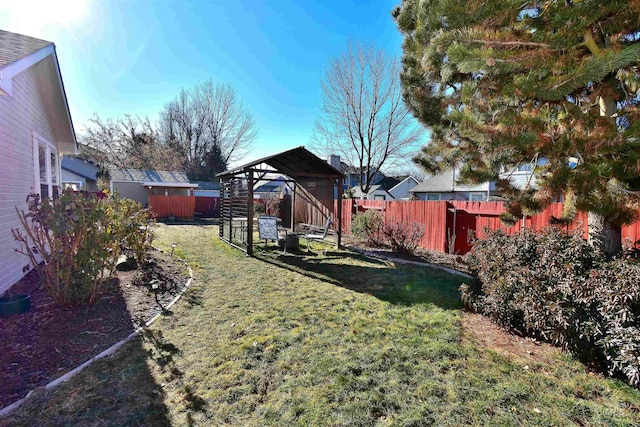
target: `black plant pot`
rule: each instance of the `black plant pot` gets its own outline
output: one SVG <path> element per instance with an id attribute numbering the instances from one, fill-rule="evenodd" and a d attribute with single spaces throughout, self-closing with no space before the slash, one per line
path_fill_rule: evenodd
<path id="1" fill-rule="evenodd" d="M 0 298 L 0 317 L 5 317 L 17 314 L 23 313 L 29 310 L 31 306 L 31 302 L 30 295 L 20 294 L 15 295 L 11 295 L 5 296 Z"/>

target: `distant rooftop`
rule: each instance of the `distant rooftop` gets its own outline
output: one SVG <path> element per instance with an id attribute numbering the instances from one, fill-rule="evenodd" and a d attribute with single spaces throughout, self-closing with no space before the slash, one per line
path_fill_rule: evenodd
<path id="1" fill-rule="evenodd" d="M 90 179 L 96 181 L 97 179 L 98 166 L 86 160 L 81 159 L 77 157 L 69 156 L 63 156 L 61 167 L 66 170 L 70 171 L 85 178 Z"/>
<path id="2" fill-rule="evenodd" d="M 412 192 L 454 192 L 454 169 L 443 171 L 443 172 L 437 175 L 430 177 L 426 179 L 410 190 Z"/>
<path id="3" fill-rule="evenodd" d="M 185 172 L 177 171 L 164 171 L 152 170 L 130 169 L 124 169 L 114 168 L 110 170 L 110 177 L 112 181 L 139 182 L 177 183 L 190 184 Z"/>

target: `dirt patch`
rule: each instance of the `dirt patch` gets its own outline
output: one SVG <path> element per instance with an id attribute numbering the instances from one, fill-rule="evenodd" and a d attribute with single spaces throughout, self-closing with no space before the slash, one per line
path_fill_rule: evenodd
<path id="1" fill-rule="evenodd" d="M 52 299 L 41 287 L 37 274 L 33 271 L 10 289 L 11 294 L 31 294 L 32 307 L 28 312 L 6 318 L 0 318 L 0 374 L 2 381 L 0 392 L 0 409 L 25 396 L 28 391 L 46 384 L 96 355 L 127 336 L 141 324 L 150 319 L 162 310 L 146 284 L 155 279 L 162 290 L 157 299 L 164 307 L 180 292 L 188 278 L 188 271 L 184 263 L 159 251 L 152 251 L 149 255 L 149 263 L 137 270 L 126 272 L 119 272 L 104 290 L 96 304 L 77 305 L 63 308 L 56 305 Z"/>
<path id="2" fill-rule="evenodd" d="M 513 334 L 494 323 L 485 316 L 479 314 L 464 312 L 462 319 L 462 324 L 465 331 L 465 339 L 480 347 L 491 350 L 510 359 L 520 359 L 521 362 L 528 363 L 527 368 L 532 370 L 536 367 L 554 366 L 555 362 L 562 351 L 558 348 L 548 343 L 538 341 L 534 339 Z"/>
<path id="3" fill-rule="evenodd" d="M 385 247 L 369 247 L 345 235 L 344 240 L 346 245 L 356 248 L 361 251 L 364 251 L 375 256 L 399 258 L 411 261 L 434 264 L 453 269 L 466 273 L 470 272 L 468 267 L 464 261 L 464 259 L 462 255 L 449 254 L 433 250 L 429 250 L 421 248 L 417 248 L 413 254 L 401 254 L 394 252 L 390 249 Z"/>

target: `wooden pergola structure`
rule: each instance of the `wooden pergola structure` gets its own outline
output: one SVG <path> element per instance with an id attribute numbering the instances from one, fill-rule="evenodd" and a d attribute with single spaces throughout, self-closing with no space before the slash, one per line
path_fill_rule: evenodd
<path id="1" fill-rule="evenodd" d="M 220 178 L 220 223 L 219 232 L 220 238 L 235 247 L 244 251 L 249 255 L 253 255 L 254 191 L 257 186 L 266 181 L 279 181 L 284 183 L 291 192 L 291 220 L 287 227 L 293 232 L 297 223 L 303 222 L 318 226 L 324 226 L 328 217 L 332 216 L 336 239 L 336 246 L 341 247 L 342 227 L 342 204 L 340 200 L 342 194 L 344 175 L 326 162 L 302 146 L 260 159 L 215 175 Z"/>

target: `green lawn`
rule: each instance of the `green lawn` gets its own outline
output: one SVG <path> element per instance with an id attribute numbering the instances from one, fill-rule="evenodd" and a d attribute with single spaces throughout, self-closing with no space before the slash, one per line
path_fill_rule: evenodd
<path id="1" fill-rule="evenodd" d="M 38 393 L 11 418 L 0 420 L 0 425 L 301 425 L 405 426 L 452 425 L 639 425 L 640 393 L 618 382 L 585 373 L 585 367 L 560 354 L 546 366 L 523 367 L 520 361 L 479 346 L 465 336 L 461 323 L 461 305 L 457 290 L 461 277 L 425 268 L 389 264 L 344 251 L 329 250 L 326 256 L 299 254 L 282 256 L 275 250 L 259 251 L 253 259 L 217 240 L 217 226 L 159 226 L 157 245 L 168 249 L 172 241 L 179 243 L 176 252 L 187 259 L 197 272 L 194 285 L 170 316 L 163 317 L 140 339 L 133 340 L 113 357 L 95 364 L 68 383 L 52 391 Z"/>

